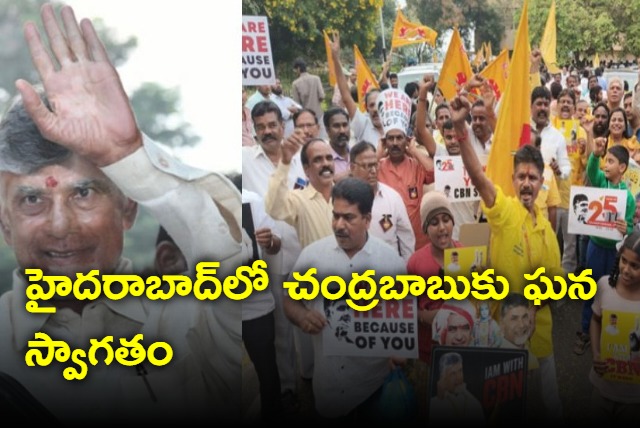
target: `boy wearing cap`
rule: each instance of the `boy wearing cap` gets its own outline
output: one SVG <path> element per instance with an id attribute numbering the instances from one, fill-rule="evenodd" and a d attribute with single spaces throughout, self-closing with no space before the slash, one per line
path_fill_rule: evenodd
<path id="1" fill-rule="evenodd" d="M 482 208 L 491 229 L 490 254 L 491 263 L 497 274 L 506 277 L 511 291 L 523 293 L 526 282 L 523 274 L 531 274 L 539 267 L 546 267 L 546 276 L 563 275 L 558 242 L 550 222 L 542 215 L 535 202 L 543 182 L 544 163 L 540 151 L 531 145 L 522 146 L 514 156 L 513 186 L 516 197 L 506 196 L 501 188 L 493 184 L 484 173 L 480 162 L 468 139 L 466 128 L 465 119 L 469 112 L 469 101 L 463 97 L 458 97 L 452 101 L 453 118 L 460 143 L 463 162 L 482 199 Z M 553 352 L 551 311 L 547 301 L 540 306 L 532 306 L 535 323 L 535 330 L 531 340 L 531 350 L 538 359 L 540 364 L 542 393 L 547 417 L 551 420 L 562 420 L 562 409 L 557 384 L 557 379 Z"/>

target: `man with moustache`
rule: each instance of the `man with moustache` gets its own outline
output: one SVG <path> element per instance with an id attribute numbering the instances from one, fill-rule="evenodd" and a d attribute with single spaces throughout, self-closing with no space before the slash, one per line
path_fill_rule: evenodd
<path id="1" fill-rule="evenodd" d="M 523 275 L 535 272 L 538 267 L 545 267 L 547 276 L 564 275 L 561 265 L 560 252 L 557 239 L 551 225 L 536 206 L 535 202 L 543 182 L 544 164 L 539 150 L 531 145 L 525 145 L 518 150 L 514 157 L 513 187 L 516 197 L 506 196 L 501 188 L 493 184 L 484 173 L 476 153 L 468 142 L 465 119 L 470 109 L 469 101 L 464 97 L 456 97 L 452 103 L 454 122 L 460 143 L 463 162 L 473 183 L 480 194 L 482 202 L 481 206 L 491 229 L 490 258 L 496 273 L 507 278 L 511 291 L 523 293 L 526 282 Z M 539 306 L 535 306 L 535 329 L 532 339 L 532 351 L 539 361 L 542 379 L 542 391 L 547 420 L 562 420 L 562 409 L 558 389 L 553 348 L 551 311 L 547 301 Z M 548 111 L 548 98 L 541 96 Z M 547 115 L 536 115 L 540 121 Z"/>
<path id="2" fill-rule="evenodd" d="M 329 335 L 336 334 L 328 324 L 325 312 L 325 298 L 321 295 L 311 301 L 294 300 L 287 295 L 284 302 L 286 313 L 291 322 L 313 337 L 315 360 L 313 382 L 313 389 L 315 408 L 319 421 L 346 422 L 369 422 L 377 414 L 371 406 L 377 402 L 376 398 L 390 369 L 389 358 L 352 356 L 327 356 L 324 352 L 323 329 L 330 329 Z M 386 275 L 397 275 L 406 273 L 404 262 L 392 247 L 368 233 L 374 196 L 371 186 L 359 178 L 347 177 L 336 184 L 331 191 L 332 203 L 332 235 L 319 240 L 304 248 L 294 267 L 294 271 L 303 273 L 312 268 L 318 268 L 316 277 L 320 281 L 329 275 L 337 275 L 348 280 L 354 271 L 361 273 L 375 267 L 375 281 Z"/>
<path id="3" fill-rule="evenodd" d="M 331 209 L 330 198 L 334 177 L 334 162 L 330 147 L 324 140 L 316 138 L 305 141 L 301 130 L 295 130 L 293 134 L 282 143 L 280 161 L 275 171 L 269 180 L 267 192 L 265 198 L 265 209 L 272 218 L 284 221 L 295 228 L 302 248 L 315 241 L 331 234 Z M 291 162 L 298 151 L 304 172 L 309 181 L 309 185 L 303 189 L 297 189 L 291 190 L 288 184 L 288 176 Z"/>
<path id="4" fill-rule="evenodd" d="M 350 133 L 349 118 L 345 110 L 341 108 L 332 108 L 324 113 L 323 118 L 324 125 L 326 130 L 334 160 L 334 166 L 336 178 L 344 177 L 348 174 L 350 165 L 349 158 L 349 149 Z"/>
<path id="5" fill-rule="evenodd" d="M 274 312 L 276 335 L 275 344 L 277 362 L 283 399 L 286 408 L 295 409 L 295 394 L 297 386 L 296 365 L 297 358 L 294 343 L 294 330 L 284 313 L 282 302 L 282 283 L 288 276 L 301 249 L 297 233 L 294 227 L 282 221 L 276 221 L 276 228 L 281 238 L 281 250 L 279 254 L 271 255 L 268 250 L 264 252 L 264 259 L 269 267 L 270 288 L 274 296 L 276 307 Z M 251 112 L 258 144 L 242 148 L 242 187 L 259 195 L 264 200 L 268 188 L 269 178 L 274 174 L 282 156 L 281 145 L 284 133 L 284 125 L 280 108 L 273 101 L 266 101 L 256 104 Z M 286 185 L 288 189 L 303 188 L 307 182 L 298 153 L 289 163 Z M 309 129 L 305 127 L 295 131 L 303 134 Z M 306 117 L 302 113 L 298 118 L 302 124 Z M 310 124 L 315 122 L 308 119 L 305 123 Z"/>
<path id="6" fill-rule="evenodd" d="M 285 126 L 284 138 L 287 138 L 293 131 L 294 127 L 292 115 L 303 107 L 291 98 L 283 95 L 283 90 L 280 79 L 276 78 L 275 84 L 270 87 L 271 91 L 269 99 L 278 105 L 282 113 Z"/>
<path id="7" fill-rule="evenodd" d="M 394 89 L 389 89 L 382 92 L 378 99 L 379 115 L 385 123 L 385 134 L 382 140 L 382 153 L 378 153 L 380 164 L 378 175 L 379 181 L 391 187 L 401 195 L 408 213 L 416 239 L 416 251 L 428 242 L 428 237 L 422 231 L 422 220 L 420 214 L 420 202 L 424 193 L 424 185 L 433 183 L 433 160 L 418 149 L 415 140 L 407 137 L 411 107 L 411 100 L 404 92 Z"/>
<path id="8" fill-rule="evenodd" d="M 294 113 L 293 118 L 294 128 L 302 131 L 303 138 L 307 140 L 314 138 L 318 138 L 320 133 L 320 129 L 318 120 L 313 111 L 307 108 L 303 108 Z"/>
<path id="9" fill-rule="evenodd" d="M 366 142 L 362 140 L 351 149 L 351 159 L 350 170 L 351 176 L 368 182 L 375 194 L 372 211 L 372 221 L 369 229 L 370 233 L 391 245 L 405 261 L 408 261 L 415 249 L 415 236 L 402 198 L 395 190 L 378 180 L 379 163 L 375 148 Z"/>
<path id="10" fill-rule="evenodd" d="M 336 32 L 331 43 L 331 54 L 333 59 L 337 85 L 347 112 L 351 121 L 351 126 L 356 141 L 366 141 L 375 147 L 378 146 L 379 140 L 384 136 L 382 123 L 378 114 L 377 105 L 377 98 L 380 93 L 380 90 L 374 88 L 366 92 L 365 99 L 366 114 L 360 111 L 351 94 L 340 60 L 340 36 Z"/>

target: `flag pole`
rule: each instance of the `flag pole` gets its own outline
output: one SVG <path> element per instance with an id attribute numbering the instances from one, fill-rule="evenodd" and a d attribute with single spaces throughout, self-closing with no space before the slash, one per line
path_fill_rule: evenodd
<path id="1" fill-rule="evenodd" d="M 383 62 L 386 62 L 386 49 L 384 31 L 384 27 L 382 9 L 382 5 L 379 9 L 380 24 L 381 28 L 382 46 Z"/>

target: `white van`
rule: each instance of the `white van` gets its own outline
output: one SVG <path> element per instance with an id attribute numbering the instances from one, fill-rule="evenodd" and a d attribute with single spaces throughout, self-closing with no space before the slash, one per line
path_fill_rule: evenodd
<path id="1" fill-rule="evenodd" d="M 433 74 L 436 82 L 438 81 L 440 73 L 443 63 L 426 63 L 403 68 L 398 74 L 398 89 L 404 90 L 405 85 L 410 82 L 418 82 L 426 74 Z"/>

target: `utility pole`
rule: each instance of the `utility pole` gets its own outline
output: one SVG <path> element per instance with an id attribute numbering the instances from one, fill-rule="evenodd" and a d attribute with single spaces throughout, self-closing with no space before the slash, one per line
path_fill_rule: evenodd
<path id="1" fill-rule="evenodd" d="M 379 9 L 380 24 L 381 28 L 382 48 L 383 58 L 383 62 L 386 62 L 386 52 L 385 37 L 384 24 L 383 22 L 382 5 Z"/>

